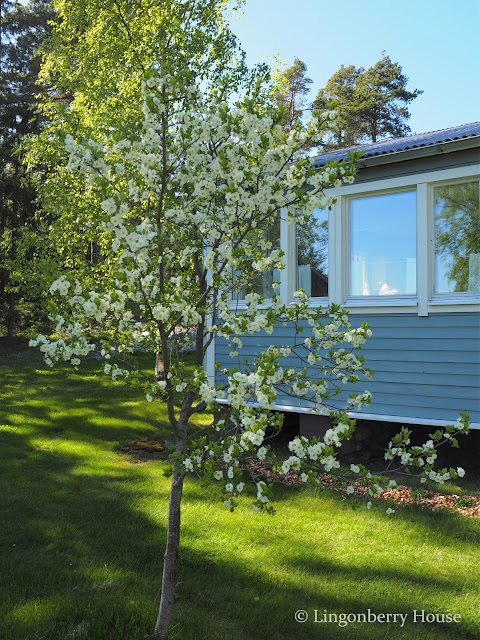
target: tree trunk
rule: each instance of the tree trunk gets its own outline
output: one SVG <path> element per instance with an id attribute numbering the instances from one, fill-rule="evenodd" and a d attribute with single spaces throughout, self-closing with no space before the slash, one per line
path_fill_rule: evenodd
<path id="1" fill-rule="evenodd" d="M 169 507 L 166 550 L 165 550 L 163 571 L 161 600 L 153 638 L 160 640 L 166 640 L 174 602 L 176 572 L 179 552 L 180 534 L 181 504 L 184 478 L 184 474 L 176 472 L 173 476 L 169 501 Z"/>
<path id="2" fill-rule="evenodd" d="M 164 364 L 163 355 L 162 351 L 157 351 L 156 355 L 155 366 L 155 381 L 161 381 L 165 380 L 165 369 Z"/>

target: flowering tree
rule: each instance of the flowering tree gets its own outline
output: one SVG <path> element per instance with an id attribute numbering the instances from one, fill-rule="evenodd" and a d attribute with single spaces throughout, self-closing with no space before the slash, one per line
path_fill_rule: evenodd
<path id="1" fill-rule="evenodd" d="M 68 170 L 83 176 L 84 186 L 98 210 L 98 227 L 95 240 L 102 249 L 102 262 L 87 282 L 73 273 L 60 276 L 50 287 L 52 311 L 61 340 L 38 336 L 30 342 L 41 349 L 49 366 L 62 359 L 76 367 L 101 342 L 105 375 L 139 386 L 148 402 L 165 402 L 175 446 L 160 608 L 155 630 L 156 637 L 166 639 L 173 603 L 180 536 L 181 499 L 185 476 L 190 472 L 219 482 L 226 507 L 233 510 L 249 476 L 255 481 L 254 510 L 271 512 L 271 489 L 252 472 L 251 460 L 259 460 L 283 473 L 296 469 L 304 482 L 316 483 L 317 473 L 339 467 L 335 449 L 354 432 L 355 422 L 331 404 L 344 382 L 354 383 L 372 374 L 355 352 L 372 333 L 366 325 L 352 329 L 345 312 L 338 307 L 312 311 L 302 290 L 289 305 L 274 293 L 269 303 L 248 284 L 255 281 L 255 275 L 273 269 L 283 270 L 282 253 L 267 238 L 266 231 L 282 216 L 290 223 L 305 224 L 314 208 L 333 204 L 323 189 L 354 181 L 356 158 L 316 171 L 308 158 L 295 159 L 298 153 L 335 114 L 317 115 L 307 129 L 285 132 L 268 105 L 250 95 L 232 104 L 219 97 L 207 98 L 187 73 L 181 78 L 156 70 L 148 72 L 143 86 L 143 126 L 141 134 L 103 144 L 91 139 L 79 143 L 68 134 L 64 141 L 69 157 Z M 278 460 L 266 443 L 267 427 L 281 427 L 281 418 L 272 411 L 279 390 L 300 398 L 315 411 L 329 415 L 333 421 L 323 440 L 296 438 L 289 444 L 290 457 Z M 223 380 L 213 384 L 204 367 L 205 355 L 215 335 L 226 339 L 231 345 L 232 364 L 242 347 L 241 335 L 264 331 L 270 335 L 279 322 L 292 326 L 292 343 L 268 348 L 255 359 L 223 371 Z M 433 471 L 437 444 L 468 430 L 468 420 L 461 419 L 421 447 L 409 447 L 408 431 L 403 430 L 387 450 L 391 470 L 406 466 L 438 481 L 457 476 L 457 471 Z M 194 329 L 194 371 L 190 373 L 169 341 L 178 327 Z M 193 414 L 220 409 L 216 399 L 229 402 L 230 420 L 218 418 L 199 435 L 190 427 Z M 140 369 L 134 352 L 139 349 L 155 354 L 155 375 Z M 351 394 L 344 409 L 359 408 L 371 400 L 368 390 Z M 244 310 L 232 309 L 232 295 L 246 289 Z M 383 490 L 375 483 L 368 490 L 373 497 Z M 369 475 L 364 467 L 352 465 L 352 471 Z M 178 342 L 180 349 L 190 339 L 186 333 Z M 316 375 L 307 374 L 307 366 L 315 367 Z"/>

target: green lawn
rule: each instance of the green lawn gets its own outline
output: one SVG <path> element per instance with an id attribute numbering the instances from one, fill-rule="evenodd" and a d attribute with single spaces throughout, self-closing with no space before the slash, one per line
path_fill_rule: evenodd
<path id="1" fill-rule="evenodd" d="M 169 482 L 162 474 L 165 462 L 155 460 L 140 464 L 118 451 L 119 445 L 133 438 L 165 437 L 165 413 L 159 404 L 147 404 L 134 390 L 99 376 L 100 363 L 91 360 L 77 372 L 67 368 L 47 369 L 34 351 L 15 357 L 0 356 L 1 555 L 0 640 L 144 640 L 152 630 L 158 608 Z M 171 638 L 186 640 L 394 639 L 480 638 L 480 523 L 459 514 L 398 507 L 394 516 L 385 516 L 385 504 L 368 509 L 333 492 L 281 486 L 276 492 L 277 514 L 273 517 L 254 515 L 247 496 L 233 515 L 224 507 L 214 486 L 206 489 L 191 479 L 186 482 L 181 560 Z M 353 623 L 343 628 L 333 623 L 314 623 L 325 613 L 364 613 L 369 609 L 374 613 L 409 613 L 407 623 Z M 446 624 L 412 622 L 413 611 L 459 613 L 462 622 Z M 303 624 L 295 622 L 294 613 L 303 608 L 311 618 Z"/>

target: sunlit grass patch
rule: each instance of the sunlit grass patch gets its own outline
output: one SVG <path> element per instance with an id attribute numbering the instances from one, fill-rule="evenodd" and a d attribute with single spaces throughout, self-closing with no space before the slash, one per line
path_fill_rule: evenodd
<path id="1" fill-rule="evenodd" d="M 44 371 L 37 361 L 33 370 L 27 357 L 0 359 L 0 493 L 2 524 L 0 529 L 2 590 L 0 597 L 0 640 L 144 640 L 152 631 L 158 605 L 170 481 L 163 474 L 166 464 L 162 459 L 139 463 L 121 451 L 119 445 L 134 440 L 161 440 L 169 436 L 164 406 L 148 402 L 134 389 L 110 382 L 100 373 L 101 363 L 89 360 L 77 373 L 67 367 Z M 274 517 L 255 515 L 251 509 L 252 489 L 246 491 L 235 514 L 230 513 L 221 502 L 218 483 L 205 488 L 190 478 L 185 486 L 181 556 L 171 638 L 175 640 L 271 640 L 324 638 L 397 639 L 429 640 L 434 638 L 473 639 L 480 634 L 478 607 L 480 591 L 479 523 L 455 513 L 398 508 L 393 517 L 385 517 L 385 504 L 374 505 L 369 512 L 360 502 L 331 491 L 283 486 L 275 488 L 277 513 Z M 346 626 L 294 622 L 295 611 L 363 612 L 369 609 L 378 612 L 410 612 L 410 619 L 404 628 L 377 624 Z M 412 609 L 459 612 L 462 622 L 454 626 L 412 624 Z"/>

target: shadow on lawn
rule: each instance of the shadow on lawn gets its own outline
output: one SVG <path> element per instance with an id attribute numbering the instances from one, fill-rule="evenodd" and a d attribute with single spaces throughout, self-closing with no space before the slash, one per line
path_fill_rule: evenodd
<path id="1" fill-rule="evenodd" d="M 391 518 L 401 522 L 403 526 L 408 526 L 408 535 L 413 544 L 423 544 L 426 535 L 430 535 L 429 530 L 436 535 L 436 543 L 443 547 L 453 546 L 457 549 L 461 548 L 462 544 L 476 544 L 480 546 L 480 521 L 449 509 L 440 508 L 435 511 L 416 504 L 394 504 L 395 513 Z M 333 489 L 319 487 L 315 492 L 321 500 L 327 500 L 334 503 L 351 512 L 351 518 L 355 518 L 356 512 L 366 510 L 366 500 L 358 497 L 349 497 Z M 301 494 L 306 489 L 301 485 L 293 486 L 277 485 L 274 488 L 274 502 L 280 504 L 290 500 L 295 493 Z M 373 500 L 373 506 L 371 514 L 377 514 L 379 522 L 390 518 L 384 513 L 388 506 L 386 502 Z"/>
<path id="2" fill-rule="evenodd" d="M 143 640 L 152 628 L 158 605 L 165 530 L 161 523 L 166 522 L 168 483 L 152 488 L 142 468 L 108 464 L 99 469 L 89 467 L 82 453 L 68 453 L 34 443 L 43 436 L 56 437 L 64 430 L 78 441 L 91 445 L 102 440 L 120 439 L 133 432 L 126 426 L 93 424 L 89 406 L 67 418 L 70 404 L 59 400 L 58 388 L 63 372 L 55 371 L 42 393 L 55 392 L 55 410 L 29 399 L 39 398 L 37 385 L 36 394 L 5 398 L 0 407 L 0 421 L 7 424 L 0 432 L 0 499 L 3 503 L 0 539 L 2 548 L 1 571 L 6 587 L 0 598 L 0 639 L 5 640 Z M 277 579 L 271 566 L 251 568 L 220 552 L 202 553 L 188 545 L 198 531 L 186 524 L 180 564 L 178 593 L 171 634 L 172 640 L 288 640 L 354 638 L 361 640 L 441 637 L 462 640 L 476 637 L 466 624 L 421 626 L 422 635 L 415 635 L 419 627 L 364 625 L 341 627 L 333 624 L 295 623 L 294 616 L 296 609 L 344 612 L 364 612 L 368 607 L 377 613 L 419 610 L 418 593 L 425 587 L 448 593 L 460 588 L 456 576 L 440 581 L 411 572 L 388 568 L 372 570 L 340 566 L 328 560 L 328 553 L 313 549 L 300 560 L 293 554 L 280 558 L 278 563 L 290 567 L 290 578 L 284 582 Z M 362 596 L 338 597 L 301 584 L 301 575 L 306 572 L 325 576 L 327 580 L 355 583 L 381 581 L 406 587 L 402 607 L 382 589 L 366 602 Z M 453 544 L 455 536 L 472 542 L 480 536 L 468 523 L 435 513 L 433 519 L 423 519 L 414 536 L 428 536 L 428 526 L 441 526 L 443 516 L 449 520 L 446 544 Z M 192 503 L 208 506 L 212 498 L 195 483 L 190 483 L 184 510 Z M 23 371 L 19 376 L 6 378 L 19 392 L 33 381 Z M 139 417 L 122 406 L 113 417 L 127 424 Z M 82 385 L 76 405 L 86 405 L 90 386 Z M 293 494 L 291 487 L 277 491 L 280 502 Z M 231 536 L 235 538 L 238 522 L 232 514 Z M 15 424 L 8 423 L 9 412 L 18 415 Z M 104 387 L 98 397 L 109 391 Z M 418 590 L 409 596 L 408 589 Z"/>
<path id="3" fill-rule="evenodd" d="M 292 564 L 292 571 L 299 572 L 306 569 L 310 575 L 317 573 L 330 581 L 330 587 L 323 592 L 320 588 L 297 587 L 276 581 L 269 576 L 259 577 L 265 567 L 254 573 L 247 573 L 240 563 L 213 564 L 187 550 L 182 559 L 180 577 L 184 581 L 179 587 L 177 610 L 171 636 L 172 640 L 228 639 L 237 640 L 308 640 L 312 638 L 360 640 L 400 639 L 427 640 L 441 637 L 452 640 L 478 640 L 478 629 L 473 629 L 472 620 L 458 624 L 413 624 L 413 611 L 430 610 L 414 594 L 410 596 L 406 593 L 401 602 L 389 595 L 388 587 L 378 590 L 374 596 L 353 595 L 349 597 L 332 595 L 332 585 L 338 580 L 354 582 L 359 576 L 364 585 L 368 580 L 387 579 L 392 583 L 405 584 L 405 591 L 411 590 L 412 576 L 407 572 L 381 572 L 358 576 L 356 571 L 339 567 L 325 560 L 303 567 L 297 563 Z M 400 627 L 401 622 L 387 624 L 350 624 L 342 627 L 335 623 L 335 618 L 328 624 L 321 624 L 324 613 L 367 614 L 368 609 L 376 615 L 383 613 L 407 613 L 408 617 L 404 627 Z M 307 611 L 309 618 L 306 624 L 295 622 L 295 614 L 297 610 Z M 202 567 L 203 583 L 192 578 L 192 572 L 199 572 Z M 448 583 L 443 586 L 443 592 L 448 595 L 452 587 Z M 432 586 L 433 581 L 424 580 L 422 584 Z M 360 591 L 356 585 L 355 594 Z"/>
<path id="4" fill-rule="evenodd" d="M 163 410 L 156 420 L 152 410 L 142 416 L 141 397 L 138 390 L 119 383 L 113 383 L 102 374 L 99 363 L 94 360 L 85 361 L 78 373 L 68 365 L 60 365 L 53 369 L 46 368 L 40 360 L 38 368 L 31 368 L 23 361 L 2 358 L 0 362 L 0 423 L 42 428 L 41 435 L 49 437 L 68 433 L 70 437 L 89 442 L 118 442 L 132 437 L 137 429 L 153 434 L 165 436 L 167 432 L 162 425 Z M 9 368 L 13 363 L 15 368 Z"/>
<path id="5" fill-rule="evenodd" d="M 6 578 L 8 586 L 1 598 L 3 626 L 0 633 L 1 640 L 143 640 L 154 621 L 158 604 L 162 557 L 166 531 L 138 508 L 138 502 L 152 494 L 151 490 L 132 486 L 136 479 L 129 470 L 118 470 L 114 477 L 100 473 L 83 474 L 76 471 L 79 460 L 76 456 L 36 450 L 22 436 L 9 431 L 2 434 L 8 454 L 24 451 L 26 455 L 7 469 L 8 480 L 2 489 L 5 518 L 0 536 L 3 550 L 2 573 Z M 376 612 L 412 611 L 423 607 L 406 593 L 401 607 L 382 590 L 367 602 L 358 595 L 338 598 L 298 584 L 279 581 L 268 566 L 249 568 L 233 557 L 227 559 L 219 553 L 203 554 L 187 546 L 196 532 L 186 525 L 180 565 L 178 595 L 170 638 L 181 640 L 266 640 L 351 637 L 352 629 L 330 625 L 298 624 L 293 620 L 296 609 L 306 609 L 313 617 L 314 611 L 363 612 L 368 608 Z M 304 572 L 324 576 L 331 582 L 386 581 L 412 587 L 432 586 L 447 593 L 459 586 L 454 578 L 438 583 L 435 579 L 419 578 L 416 573 L 389 569 L 370 571 L 338 566 L 315 549 L 301 562 L 293 556 L 280 559 L 282 565 L 290 565 L 292 580 Z M 363 640 L 378 638 L 403 638 L 397 626 L 386 629 L 380 625 L 357 625 L 353 637 Z M 436 625 L 421 638 L 445 637 L 459 640 L 473 637 L 463 625 L 452 627 Z M 166 485 L 158 493 L 158 513 L 162 522 L 166 519 Z M 184 508 L 202 499 L 190 491 Z M 412 626 L 405 628 L 406 637 L 414 638 Z M 231 535 L 235 537 L 235 518 L 233 514 Z"/>
<path id="6" fill-rule="evenodd" d="M 1 633 L 2 640 L 20 640 L 80 638 L 87 640 L 143 640 L 156 615 L 165 531 L 138 509 L 135 504 L 148 492 L 130 488 L 132 477 L 128 471 L 120 471 L 115 476 L 75 474 L 78 457 L 35 450 L 18 434 L 6 433 L 8 454 L 27 450 L 27 456 L 8 468 L 8 486 L 1 491 L 5 499 L 5 524 L 1 531 L 2 547 L 11 551 L 4 554 L 2 574 L 8 579 L 8 588 L 2 598 L 4 627 Z M 399 611 L 398 604 L 381 591 L 366 603 L 361 597 L 335 598 L 311 589 L 280 583 L 270 576 L 268 566 L 251 571 L 233 558 L 227 561 L 216 555 L 210 557 L 184 546 L 182 550 L 177 604 L 173 622 L 172 639 L 234 639 L 277 640 L 281 638 L 350 637 L 346 630 L 334 625 L 298 625 L 293 618 L 296 609 L 345 612 L 364 612 L 368 606 L 377 613 Z M 447 593 L 459 586 L 454 578 L 444 581 L 441 587 L 435 579 L 419 578 L 417 574 L 388 569 L 369 572 L 352 567 L 339 567 L 313 551 L 303 564 L 295 558 L 282 558 L 281 562 L 291 564 L 292 574 L 306 572 L 327 576 L 330 581 L 352 581 L 386 580 L 410 587 L 433 586 Z M 355 628 L 355 638 L 402 638 L 396 627 L 389 636 L 378 626 L 366 625 Z M 453 629 L 435 625 L 435 634 L 448 638 L 474 638 L 460 624 Z M 166 494 L 164 490 L 158 495 L 161 518 L 166 515 Z M 410 610 L 421 608 L 412 598 Z M 186 527 L 185 538 L 193 536 Z M 235 533 L 235 523 L 232 519 L 232 537 Z M 189 500 L 201 500 L 194 494 Z"/>
<path id="7" fill-rule="evenodd" d="M 79 456 L 34 449 L 27 439 L 11 431 L 1 433 L 3 454 L 12 456 L 9 464 L 2 464 L 3 525 L 0 534 L 2 549 L 2 574 L 7 587 L 0 598 L 1 640 L 20 640 L 80 638 L 91 640 L 109 638 L 144 638 L 144 630 L 154 621 L 165 535 L 164 528 L 156 525 L 134 505 L 145 496 L 145 492 L 137 488 L 129 470 L 119 470 L 115 474 L 78 472 Z M 159 495 L 159 510 L 166 512 L 165 495 Z"/>

